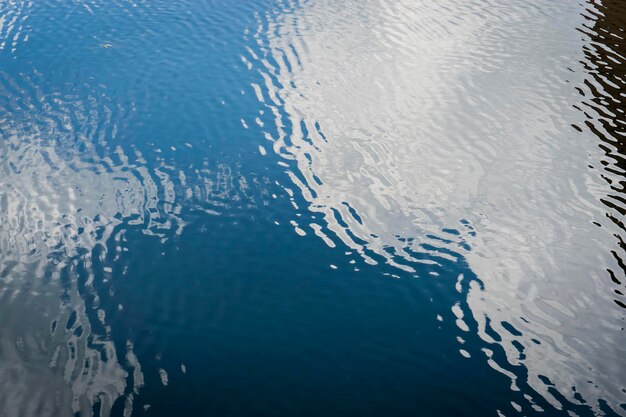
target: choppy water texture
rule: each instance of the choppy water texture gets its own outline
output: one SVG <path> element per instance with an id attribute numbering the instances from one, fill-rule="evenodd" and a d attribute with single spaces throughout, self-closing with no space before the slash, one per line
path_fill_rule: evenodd
<path id="1" fill-rule="evenodd" d="M 349 1 L 49 1 L 0 1 L 0 416 L 172 416 L 176 415 L 271 416 L 504 416 L 527 415 L 626 416 L 626 3 L 620 0 Z"/>

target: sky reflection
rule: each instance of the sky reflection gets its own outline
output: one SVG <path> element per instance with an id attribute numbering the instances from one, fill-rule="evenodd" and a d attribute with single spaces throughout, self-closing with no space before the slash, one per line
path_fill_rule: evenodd
<path id="1" fill-rule="evenodd" d="M 259 70 L 266 73 L 267 104 L 277 116 L 274 149 L 298 167 L 292 177 L 314 213 L 321 213 L 324 223 L 312 226 L 325 242 L 339 240 L 371 262 L 377 257 L 408 271 L 416 258 L 410 253 L 426 251 L 428 238 L 450 228 L 454 233 L 447 247 L 464 255 L 485 287 L 473 286 L 467 298 L 482 339 L 489 345 L 501 346 L 506 353 L 506 363 L 493 362 L 491 348 L 484 348 L 489 364 L 513 378 L 513 389 L 528 386 L 535 392 L 527 397 L 530 407 L 538 394 L 557 409 L 586 402 L 596 413 L 603 413 L 602 403 L 619 413 L 624 400 L 624 312 L 615 308 L 605 270 L 624 272 L 619 258 L 606 249 L 612 237 L 594 224 L 605 217 L 605 208 L 596 203 L 607 188 L 598 174 L 581 169 L 597 151 L 595 138 L 582 138 L 571 125 L 583 124 L 584 114 L 578 111 L 578 89 L 588 89 L 586 62 L 580 60 L 590 38 L 580 36 L 580 31 L 601 7 L 557 7 L 547 2 L 507 2 L 486 7 L 473 3 L 450 1 L 433 5 L 377 1 L 339 4 L 323 2 L 285 3 L 285 9 L 261 22 L 257 38 L 266 55 L 257 59 Z M 612 233 L 624 234 L 618 222 L 607 226 Z M 524 366 L 525 373 L 511 371 Z"/>
<path id="2" fill-rule="evenodd" d="M 626 415 L 624 217 L 624 8 L 617 0 L 564 5 L 545 0 L 472 2 L 354 1 L 258 1 L 246 3 L 138 1 L 3 2 L 0 12 L 0 415 L 167 415 L 190 412 L 221 415 L 383 413 L 398 415 L 444 411 L 457 415 L 535 414 Z"/>

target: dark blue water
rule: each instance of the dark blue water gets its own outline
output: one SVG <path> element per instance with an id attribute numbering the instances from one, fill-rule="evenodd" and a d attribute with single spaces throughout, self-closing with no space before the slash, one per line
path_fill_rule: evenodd
<path id="1" fill-rule="evenodd" d="M 0 2 L 0 416 L 279 416 L 401 416 L 626 415 L 625 161 L 626 9 L 621 2 L 488 1 L 400 2 L 263 1 L 14 1 Z"/>

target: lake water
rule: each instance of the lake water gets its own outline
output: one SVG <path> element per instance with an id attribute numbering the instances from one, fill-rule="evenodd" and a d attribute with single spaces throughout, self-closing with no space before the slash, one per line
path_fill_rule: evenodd
<path id="1" fill-rule="evenodd" d="M 626 416 L 626 3 L 620 0 L 441 0 L 282 1 L 158 0 L 4 0 L 0 7 L 0 416 Z"/>

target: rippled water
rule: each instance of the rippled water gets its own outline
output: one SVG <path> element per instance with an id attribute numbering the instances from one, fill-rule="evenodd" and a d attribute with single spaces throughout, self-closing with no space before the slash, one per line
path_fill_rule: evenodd
<path id="1" fill-rule="evenodd" d="M 0 6 L 0 416 L 261 415 L 439 415 L 461 416 L 564 415 L 626 415 L 626 94 L 626 4 L 620 0 L 573 2 L 500 0 L 386 1 L 79 1 L 41 2 L 10 0 Z"/>

